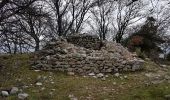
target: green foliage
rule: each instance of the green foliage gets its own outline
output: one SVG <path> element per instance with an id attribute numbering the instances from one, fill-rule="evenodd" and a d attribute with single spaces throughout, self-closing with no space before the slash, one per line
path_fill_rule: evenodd
<path id="1" fill-rule="evenodd" d="M 136 48 L 136 50 L 135 51 L 138 56 L 139 57 L 143 59 L 145 59 L 147 57 L 144 51 L 141 51 L 141 48 Z"/>
<path id="2" fill-rule="evenodd" d="M 164 96 L 169 94 L 170 92 L 169 87 L 170 89 L 170 85 L 167 83 L 161 83 L 163 84 L 159 84 L 150 86 L 145 87 L 147 86 L 142 86 L 138 88 L 137 88 L 126 95 L 125 95 L 120 99 L 123 100 L 165 100 Z"/>
<path id="3" fill-rule="evenodd" d="M 148 57 L 151 57 L 151 55 L 150 55 L 153 49 L 159 53 L 161 50 L 159 46 L 158 45 L 165 42 L 163 40 L 157 33 L 157 29 L 158 27 L 159 26 L 155 25 L 155 21 L 157 21 L 152 17 L 148 17 L 148 18 L 145 23 L 138 32 L 137 32 L 133 34 L 128 38 L 126 40 L 126 45 L 131 51 L 135 51 L 136 49 L 134 48 L 140 48 L 140 50 L 143 54 L 144 51 L 145 53 Z"/>

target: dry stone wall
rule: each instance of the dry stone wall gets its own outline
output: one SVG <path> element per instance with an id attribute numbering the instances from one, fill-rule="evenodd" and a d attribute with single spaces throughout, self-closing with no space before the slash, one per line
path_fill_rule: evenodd
<path id="1" fill-rule="evenodd" d="M 83 74 L 96 73 L 94 74 L 103 73 L 111 73 L 127 71 L 135 71 L 143 69 L 143 65 L 144 61 L 138 58 L 134 55 L 130 53 L 130 52 L 119 44 L 112 42 L 105 42 L 103 47 L 99 50 L 95 50 L 87 49 L 82 47 L 76 46 L 73 44 L 67 42 L 66 40 L 62 39 L 58 39 L 58 40 L 51 42 L 50 42 L 40 51 L 35 54 L 32 68 L 34 69 L 45 70 L 54 70 L 66 72 L 74 72 L 79 74 Z"/>
<path id="2" fill-rule="evenodd" d="M 82 34 L 80 35 L 73 35 L 69 36 L 66 38 L 68 42 L 76 45 L 77 46 L 83 47 L 88 49 L 99 50 L 101 49 L 102 45 L 102 43 L 97 35 L 92 35 Z"/>

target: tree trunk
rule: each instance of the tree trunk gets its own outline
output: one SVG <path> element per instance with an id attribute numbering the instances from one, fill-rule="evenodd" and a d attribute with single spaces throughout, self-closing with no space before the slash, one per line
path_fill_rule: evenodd
<path id="1" fill-rule="evenodd" d="M 122 32 L 124 31 L 118 31 L 118 33 L 117 33 L 115 38 L 117 43 L 121 43 L 122 37 L 124 33 Z"/>
<path id="2" fill-rule="evenodd" d="M 35 40 L 36 46 L 35 47 L 35 51 L 39 51 L 40 47 L 40 42 L 38 38 L 36 36 Z"/>
<path id="3" fill-rule="evenodd" d="M 61 36 L 62 36 L 63 32 L 62 34 L 62 18 L 60 17 L 59 16 L 57 21 L 58 23 L 58 35 Z"/>
<path id="4" fill-rule="evenodd" d="M 9 43 L 7 43 L 8 53 L 11 54 L 12 54 L 11 48 Z"/>
<path id="5" fill-rule="evenodd" d="M 14 42 L 14 54 L 18 53 L 17 52 L 17 44 L 18 43 Z"/>
<path id="6" fill-rule="evenodd" d="M 55 6 L 56 10 L 56 15 L 58 18 L 57 17 L 58 30 L 58 35 L 61 36 L 62 36 L 63 32 L 62 34 L 62 15 L 60 11 L 60 6 L 59 5 L 60 1 L 58 0 L 56 0 Z"/>
<path id="7" fill-rule="evenodd" d="M 103 33 L 103 40 L 106 40 L 106 33 Z"/>
<path id="8" fill-rule="evenodd" d="M 19 46 L 20 52 L 22 55 L 22 44 L 20 42 Z"/>

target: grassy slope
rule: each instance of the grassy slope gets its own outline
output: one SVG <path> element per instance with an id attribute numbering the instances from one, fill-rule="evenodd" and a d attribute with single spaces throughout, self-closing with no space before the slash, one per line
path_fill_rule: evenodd
<path id="1" fill-rule="evenodd" d="M 0 64 L 2 64 L 6 67 L 0 70 L 0 90 L 2 89 L 6 89 L 11 87 L 16 86 L 23 89 L 23 91 L 29 94 L 29 100 L 69 100 L 69 95 L 71 94 L 81 100 L 105 100 L 103 99 L 110 100 L 164 100 L 164 95 L 169 94 L 170 94 L 170 84 L 169 84 L 165 82 L 160 84 L 147 86 L 143 83 L 148 80 L 147 77 L 144 76 L 145 72 L 151 71 L 155 71 L 151 69 L 157 66 L 156 65 L 150 62 L 145 65 L 148 70 L 142 71 L 144 72 L 129 73 L 125 73 L 121 75 L 121 77 L 125 76 L 125 75 L 129 77 L 127 79 L 123 79 L 112 76 L 114 75 L 109 75 L 109 76 L 104 82 L 100 79 L 78 76 L 69 76 L 64 73 L 56 72 L 43 72 L 45 71 L 36 72 L 32 70 L 29 70 L 30 67 L 28 63 L 29 61 L 29 56 L 27 55 L 10 55 L 12 56 L 8 56 L 0 57 Z M 18 96 L 15 95 L 8 97 L 7 100 L 17 100 L 17 97 Z M 43 85 L 41 86 L 37 86 L 34 84 L 38 81 L 43 83 Z M 46 77 L 46 79 L 38 79 L 36 78 L 40 76 L 42 77 Z M 28 86 L 28 88 L 23 88 L 23 86 Z M 43 86 L 46 89 L 42 90 Z M 2 99 L 0 96 L 0 100 Z"/>

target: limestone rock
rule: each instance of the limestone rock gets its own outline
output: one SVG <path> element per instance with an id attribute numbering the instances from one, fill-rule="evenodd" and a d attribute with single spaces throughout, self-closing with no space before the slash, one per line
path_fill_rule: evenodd
<path id="1" fill-rule="evenodd" d="M 100 78 L 104 77 L 104 74 L 100 73 L 96 75 L 99 79 Z"/>
<path id="2" fill-rule="evenodd" d="M 87 75 L 91 76 L 95 76 L 95 74 L 94 73 L 90 73 Z"/>
<path id="3" fill-rule="evenodd" d="M 71 99 L 69 100 L 79 100 L 72 94 L 71 93 L 68 97 Z"/>
<path id="4" fill-rule="evenodd" d="M 104 77 L 100 79 L 103 81 L 105 81 L 107 79 Z"/>
<path id="5" fill-rule="evenodd" d="M 127 79 L 129 77 L 125 75 L 124 78 Z"/>
<path id="6" fill-rule="evenodd" d="M 166 68 L 168 66 L 166 65 L 160 65 L 161 67 Z"/>
<path id="7" fill-rule="evenodd" d="M 18 99 L 22 100 L 26 100 L 24 99 L 28 98 L 29 95 L 26 93 L 19 93 L 18 95 Z"/>
<path id="8" fill-rule="evenodd" d="M 42 83 L 41 82 L 37 82 L 36 85 L 38 86 L 42 86 Z"/>
<path id="9" fill-rule="evenodd" d="M 12 87 L 11 92 L 10 90 L 10 94 L 15 94 L 20 90 L 16 87 Z"/>
<path id="10" fill-rule="evenodd" d="M 9 93 L 6 91 L 1 91 L 1 95 L 5 97 L 9 96 Z"/>
<path id="11" fill-rule="evenodd" d="M 119 77 L 121 75 L 118 73 L 113 74 L 117 77 Z"/>
<path id="12" fill-rule="evenodd" d="M 67 74 L 72 76 L 76 74 L 73 72 L 68 72 Z"/>

